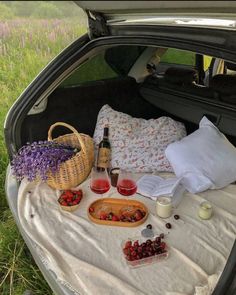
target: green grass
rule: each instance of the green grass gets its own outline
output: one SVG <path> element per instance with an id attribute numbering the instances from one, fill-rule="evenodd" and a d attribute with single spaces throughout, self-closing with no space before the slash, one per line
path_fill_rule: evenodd
<path id="1" fill-rule="evenodd" d="M 186 65 L 195 66 L 195 53 L 188 51 L 174 49 L 170 48 L 172 49 L 168 49 L 162 57 L 161 60 L 161 62 L 163 62 L 175 64 L 181 64 Z"/>
<path id="2" fill-rule="evenodd" d="M 54 57 L 65 47 L 85 32 L 85 28 L 81 27 L 79 21 L 66 19 L 56 20 L 15 19 L 7 21 L 0 21 L 0 116 L 0 124 L 1 128 L 0 137 L 0 237 L 0 295 L 22 295 L 25 289 L 31 289 L 35 294 L 42 295 L 53 294 L 33 260 L 18 231 L 13 218 L 7 205 L 4 189 L 5 173 L 8 163 L 8 159 L 5 147 L 3 133 L 3 126 L 5 117 L 9 109 L 15 100 L 32 80 L 45 66 L 50 60 Z"/>

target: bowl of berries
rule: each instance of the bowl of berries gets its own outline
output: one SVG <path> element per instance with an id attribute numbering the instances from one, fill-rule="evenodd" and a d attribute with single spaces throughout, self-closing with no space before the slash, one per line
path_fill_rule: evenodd
<path id="1" fill-rule="evenodd" d="M 150 239 L 149 237 L 148 239 L 143 237 L 133 238 L 122 242 L 122 249 L 125 260 L 128 266 L 132 268 L 138 267 L 150 264 L 161 261 L 168 258 L 169 252 L 167 244 L 165 240 L 165 237 L 163 233 Z"/>
<path id="2" fill-rule="evenodd" d="M 104 198 L 95 201 L 91 203 L 88 209 L 88 215 L 91 220 L 96 223 L 104 225 L 118 226 L 127 227 L 134 227 L 139 225 L 143 223 L 147 219 L 148 213 L 148 209 L 143 203 L 136 200 L 131 200 L 111 198 Z"/>
<path id="3" fill-rule="evenodd" d="M 83 196 L 83 194 L 82 190 L 64 190 L 60 196 L 58 200 L 58 202 L 60 206 L 61 209 L 67 211 L 72 212 L 79 208 L 79 204 Z"/>

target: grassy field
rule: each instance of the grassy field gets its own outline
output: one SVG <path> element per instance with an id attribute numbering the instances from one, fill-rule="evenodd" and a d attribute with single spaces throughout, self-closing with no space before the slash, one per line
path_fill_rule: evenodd
<path id="1" fill-rule="evenodd" d="M 0 295 L 22 295 L 25 289 L 31 289 L 34 293 L 43 295 L 52 294 L 52 292 L 34 263 L 28 250 L 20 236 L 7 205 L 4 190 L 5 171 L 8 163 L 8 160 L 4 144 L 3 131 L 4 120 L 8 110 L 14 101 L 37 74 L 42 70 L 45 65 L 65 47 L 85 32 L 85 30 L 77 21 L 64 19 L 56 20 L 15 19 L 6 21 L 0 21 L 0 91 L 1 95 L 0 104 L 0 124 L 1 128 L 0 139 L 0 236 Z"/>

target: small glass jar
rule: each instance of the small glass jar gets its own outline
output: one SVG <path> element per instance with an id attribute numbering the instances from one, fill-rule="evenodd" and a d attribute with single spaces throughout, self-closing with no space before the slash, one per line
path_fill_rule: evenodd
<path id="1" fill-rule="evenodd" d="M 119 168 L 115 168 L 111 169 L 110 173 L 111 185 L 114 187 L 118 186 L 117 185 L 118 178 L 120 170 Z"/>
<path id="2" fill-rule="evenodd" d="M 163 197 L 159 197 L 156 204 L 156 212 L 159 217 L 163 218 L 167 218 L 171 216 L 172 212 L 172 205 L 171 198 L 167 196 L 161 196 Z"/>
<path id="3" fill-rule="evenodd" d="M 198 214 L 199 217 L 204 220 L 210 219 L 212 216 L 212 206 L 210 202 L 206 201 L 205 201 L 201 203 L 199 207 Z"/>

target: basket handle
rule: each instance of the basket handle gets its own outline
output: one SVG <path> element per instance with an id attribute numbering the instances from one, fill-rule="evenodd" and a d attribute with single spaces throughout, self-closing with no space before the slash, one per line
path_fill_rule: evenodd
<path id="1" fill-rule="evenodd" d="M 51 141 L 52 141 L 52 131 L 53 131 L 55 127 L 59 126 L 63 126 L 71 130 L 77 137 L 79 141 L 81 147 L 82 153 L 83 151 L 86 155 L 86 150 L 85 145 L 82 138 L 76 129 L 70 125 L 66 123 L 62 122 L 58 122 L 50 126 L 49 130 L 48 131 L 48 140 Z"/>

